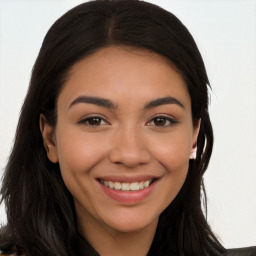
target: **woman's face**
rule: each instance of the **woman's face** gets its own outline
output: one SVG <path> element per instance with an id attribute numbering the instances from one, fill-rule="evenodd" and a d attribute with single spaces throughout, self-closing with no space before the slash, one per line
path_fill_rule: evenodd
<path id="1" fill-rule="evenodd" d="M 89 223 L 96 227 L 125 232 L 140 230 L 151 225 L 156 225 L 159 216 L 178 194 L 185 180 L 188 171 L 189 159 L 193 146 L 196 142 L 199 127 L 193 127 L 192 122 L 190 97 L 182 78 L 163 57 L 141 50 L 137 50 L 121 47 L 110 47 L 102 49 L 78 63 L 72 68 L 69 78 L 65 84 L 57 100 L 57 124 L 54 130 L 48 124 L 41 120 L 41 127 L 48 153 L 49 159 L 53 162 L 59 162 L 61 172 L 64 182 L 74 199 L 79 225 Z"/>

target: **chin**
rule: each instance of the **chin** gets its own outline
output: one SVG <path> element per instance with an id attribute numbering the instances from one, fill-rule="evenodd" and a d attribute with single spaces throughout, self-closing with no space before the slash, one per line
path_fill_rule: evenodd
<path id="1" fill-rule="evenodd" d="M 142 230 L 146 229 L 150 227 L 155 227 L 156 228 L 158 221 L 158 217 L 150 216 L 148 216 L 148 214 L 144 212 L 142 215 L 142 213 L 126 214 L 114 214 L 109 217 L 107 221 L 106 219 L 106 224 L 112 229 L 118 232 L 126 233 L 133 232 L 138 232 Z"/>

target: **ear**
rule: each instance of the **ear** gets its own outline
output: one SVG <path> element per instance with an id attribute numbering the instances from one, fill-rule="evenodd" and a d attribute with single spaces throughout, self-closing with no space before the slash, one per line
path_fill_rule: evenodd
<path id="1" fill-rule="evenodd" d="M 54 127 L 53 127 L 49 124 L 47 120 L 43 114 L 40 114 L 40 121 L 39 119 L 40 125 L 40 130 L 42 135 L 44 146 L 45 149 L 49 160 L 54 163 L 57 163 L 58 161 L 58 157 L 56 145 L 56 140 L 54 134 Z"/>
<path id="2" fill-rule="evenodd" d="M 197 149 L 197 139 L 199 134 L 201 122 L 201 120 L 200 118 L 197 122 L 197 123 L 194 127 L 193 131 L 192 146 L 191 152 L 190 159 L 196 159 Z"/>

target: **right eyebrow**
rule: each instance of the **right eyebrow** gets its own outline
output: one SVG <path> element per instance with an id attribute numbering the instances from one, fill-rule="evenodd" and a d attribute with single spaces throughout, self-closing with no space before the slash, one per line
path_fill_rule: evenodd
<path id="1" fill-rule="evenodd" d="M 75 105 L 81 103 L 86 103 L 93 104 L 110 109 L 114 109 L 113 110 L 117 109 L 117 106 L 110 101 L 110 100 L 102 98 L 97 97 L 85 96 L 80 96 L 70 103 L 69 108 L 70 108 Z"/>
<path id="2" fill-rule="evenodd" d="M 181 107 L 181 108 L 185 109 L 185 106 L 177 99 L 173 97 L 169 96 L 170 97 L 159 98 L 152 101 L 151 101 L 145 105 L 144 109 L 147 109 L 155 107 L 162 105 L 169 104 L 175 104 Z"/>

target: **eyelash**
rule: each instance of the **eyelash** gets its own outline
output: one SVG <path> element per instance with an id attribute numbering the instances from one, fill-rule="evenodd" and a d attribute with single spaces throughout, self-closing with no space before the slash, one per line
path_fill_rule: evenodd
<path id="1" fill-rule="evenodd" d="M 177 121 L 172 118 L 166 116 L 160 115 L 161 116 L 156 116 L 152 119 L 146 124 L 150 124 L 152 122 L 156 121 L 157 119 L 161 119 L 168 122 L 170 123 L 166 125 L 166 123 L 164 125 L 156 125 L 154 126 L 161 127 L 169 127 L 174 125 L 178 123 Z"/>
<path id="2" fill-rule="evenodd" d="M 92 116 L 85 118 L 78 122 L 78 124 L 84 124 L 91 127 L 98 127 L 107 124 L 109 124 L 105 119 L 99 116 Z M 161 116 L 156 116 L 147 123 L 147 125 L 151 125 L 149 124 L 151 123 L 157 120 L 157 119 L 161 119 L 165 121 L 165 122 L 169 122 L 168 124 L 164 123 L 164 125 L 154 125 L 152 126 L 161 127 L 167 127 L 172 126 L 178 123 L 177 121 L 169 117 L 160 115 Z M 100 124 L 90 124 L 88 123 L 94 119 L 100 121 Z M 104 124 L 101 123 L 104 122 Z"/>
<path id="3" fill-rule="evenodd" d="M 106 121 L 105 120 L 105 119 L 99 116 L 92 116 L 85 118 L 78 122 L 78 124 L 82 124 L 92 127 L 97 127 L 107 124 L 110 124 Z M 90 124 L 88 123 L 94 119 L 95 120 L 101 121 L 100 122 L 100 124 Z M 105 124 L 101 124 L 102 122 L 102 120 Z"/>

